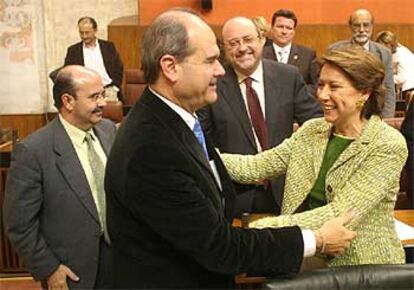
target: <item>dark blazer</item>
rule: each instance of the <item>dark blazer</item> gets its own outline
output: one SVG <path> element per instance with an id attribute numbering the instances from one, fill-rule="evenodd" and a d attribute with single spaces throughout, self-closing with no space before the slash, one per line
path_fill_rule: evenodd
<path id="1" fill-rule="evenodd" d="M 408 183 L 408 191 L 407 193 L 409 201 L 410 208 L 414 210 L 414 99 L 412 99 L 410 103 L 407 111 L 406 116 L 401 126 L 401 132 L 404 136 L 406 140 L 409 154 L 405 167 L 406 168 Z"/>
<path id="2" fill-rule="evenodd" d="M 299 228 L 295 227 L 249 231 L 231 226 L 232 217 L 225 214 L 223 206 L 232 208 L 232 185 L 219 157 L 207 139 L 208 153 L 217 166 L 223 189 L 221 193 L 208 162 L 199 143 L 193 133 L 179 115 L 146 88 L 140 99 L 131 110 L 119 130 L 108 160 L 105 183 L 107 195 L 107 220 L 113 248 L 113 270 L 115 289 L 178 288 L 185 289 L 206 288 L 231 288 L 234 274 L 242 272 L 276 273 L 295 272 L 300 268 L 303 251 L 303 242 Z"/>
<path id="3" fill-rule="evenodd" d="M 109 41 L 98 39 L 99 44 L 103 59 L 105 68 L 108 74 L 112 80 L 112 83 L 121 89 L 123 74 L 123 64 L 121 59 L 113 43 Z M 65 59 L 64 65 L 80 65 L 84 66 L 84 59 L 82 45 L 83 47 L 83 42 L 79 42 L 67 48 L 67 53 Z"/>
<path id="4" fill-rule="evenodd" d="M 316 51 L 308 47 L 296 44 L 292 44 L 291 49 L 289 54 L 288 63 L 295 66 L 299 69 L 300 74 L 302 75 L 310 93 L 315 96 L 318 83 L 319 66 L 316 60 Z M 269 45 L 263 47 L 262 57 L 264 58 L 278 61 L 277 57 L 274 50 L 273 45 Z"/>
<path id="5" fill-rule="evenodd" d="M 97 275 L 101 229 L 97 211 L 89 185 L 72 143 L 57 116 L 51 123 L 26 138 L 15 146 L 12 156 L 12 161 L 7 180 L 4 207 L 4 219 L 6 231 L 17 252 L 24 260 L 26 268 L 36 280 L 46 280 L 57 268 L 60 263 L 66 265 L 80 277 L 80 282 L 74 283 L 68 282 L 71 289 L 92 289 Z M 102 120 L 94 129 L 107 155 L 115 135 L 115 126 L 110 120 Z"/>
<path id="6" fill-rule="evenodd" d="M 263 59 L 263 66 L 265 93 L 265 113 L 268 132 L 268 143 L 271 148 L 278 145 L 286 138 L 290 137 L 293 131 L 293 124 L 296 120 L 300 125 L 307 120 L 322 115 L 321 109 L 315 98 L 308 94 L 305 84 L 296 67 Z M 216 103 L 202 109 L 198 112 L 203 128 L 207 134 L 211 136 L 215 144 L 222 153 L 254 154 L 258 152 L 248 114 L 234 70 L 227 65 L 225 75 L 218 80 L 217 88 L 219 97 Z M 244 211 L 250 211 L 257 186 L 236 184 L 237 195 L 236 211 L 237 215 Z M 279 211 L 283 195 L 284 175 L 272 182 L 273 194 L 278 207 L 275 211 Z"/>
<path id="7" fill-rule="evenodd" d="M 381 113 L 383 118 L 389 118 L 394 117 L 396 104 L 396 97 L 394 81 L 393 77 L 392 56 L 391 51 L 386 47 L 376 42 L 370 41 L 369 44 L 369 51 L 377 55 L 382 62 L 384 66 L 385 70 L 385 75 L 383 83 L 385 86 L 387 91 L 384 102 L 384 107 Z M 330 45 L 328 49 L 333 49 L 352 45 L 352 42 L 349 40 L 342 40 Z"/>

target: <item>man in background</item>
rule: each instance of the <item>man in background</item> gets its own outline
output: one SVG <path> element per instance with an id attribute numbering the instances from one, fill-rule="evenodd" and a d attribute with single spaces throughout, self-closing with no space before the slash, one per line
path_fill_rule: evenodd
<path id="1" fill-rule="evenodd" d="M 116 97 L 121 100 L 122 100 L 121 88 L 123 75 L 123 64 L 119 55 L 113 43 L 111 42 L 96 38 L 97 28 L 97 23 L 95 19 L 91 17 L 86 16 L 78 19 L 78 26 L 81 42 L 74 44 L 68 48 L 64 63 L 64 66 L 69 65 L 82 65 L 98 72 L 102 79 L 104 86 L 107 90 L 106 94 L 112 101 Z"/>
<path id="2" fill-rule="evenodd" d="M 377 55 L 384 65 L 385 71 L 384 85 L 385 85 L 387 91 L 385 97 L 384 106 L 382 112 L 382 117 L 387 118 L 395 117 L 396 96 L 393 78 L 392 56 L 390 50 L 384 46 L 380 44 L 370 40 L 372 35 L 374 22 L 374 18 L 370 11 L 363 9 L 358 9 L 351 14 L 348 21 L 348 24 L 352 34 L 352 38 L 349 40 L 342 40 L 335 43 L 330 46 L 329 49 L 334 49 L 342 46 L 353 45 L 358 45 L 367 50 Z"/>
<path id="3" fill-rule="evenodd" d="M 262 51 L 263 43 L 254 24 L 250 19 L 242 17 L 236 17 L 229 20 L 224 24 L 222 33 L 226 58 L 228 63 L 225 67 L 226 74 L 217 80 L 218 101 L 202 109 L 198 113 L 205 131 L 213 140 L 218 149 L 224 153 L 254 154 L 277 145 L 292 135 L 294 122 L 301 124 L 310 118 L 321 116 L 321 109 L 315 98 L 308 93 L 306 86 L 296 67 L 262 58 Z M 249 185 L 235 184 L 237 193 L 235 211 L 235 215 L 239 217 L 245 212 L 279 213 L 284 189 L 284 175 L 275 180 L 267 181 L 262 185 Z"/>
<path id="4" fill-rule="evenodd" d="M 103 84 L 99 74 L 82 66 L 75 65 L 64 67 L 57 75 L 53 88 L 53 94 L 55 105 L 59 112 L 53 121 L 15 145 L 5 190 L 4 217 L 6 232 L 17 252 L 23 259 L 27 270 L 33 275 L 34 279 L 41 281 L 43 289 L 106 289 L 111 288 L 108 269 L 110 255 L 109 240 L 105 225 L 105 193 L 103 189 L 103 177 L 106 158 L 115 135 L 115 126 L 111 121 L 102 119 L 102 110 L 105 105 Z"/>
<path id="5" fill-rule="evenodd" d="M 279 62 L 296 66 L 303 77 L 310 93 L 315 97 L 318 81 L 319 67 L 316 61 L 316 54 L 315 50 L 305 46 L 293 43 L 294 38 L 298 21 L 297 17 L 293 11 L 285 9 L 280 9 L 275 12 L 272 17 L 271 29 L 270 34 L 273 41 L 272 45 L 266 46 L 263 49 L 263 57 L 269 59 L 275 60 Z"/>

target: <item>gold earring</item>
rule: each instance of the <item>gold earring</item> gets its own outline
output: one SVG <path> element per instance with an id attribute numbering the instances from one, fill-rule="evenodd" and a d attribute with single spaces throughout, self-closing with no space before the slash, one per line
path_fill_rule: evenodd
<path id="1" fill-rule="evenodd" d="M 363 108 L 365 104 L 365 100 L 361 99 L 360 99 L 356 102 L 356 106 L 358 109 L 362 109 Z"/>

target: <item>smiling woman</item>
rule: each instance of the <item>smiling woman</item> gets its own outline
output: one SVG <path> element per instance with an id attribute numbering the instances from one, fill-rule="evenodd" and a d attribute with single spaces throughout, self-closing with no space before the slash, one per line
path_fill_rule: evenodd
<path id="1" fill-rule="evenodd" d="M 331 51 L 324 55 L 321 62 L 322 68 L 317 96 L 324 110 L 324 118 L 310 120 L 288 139 L 278 146 L 253 156 L 223 154 L 222 158 L 232 178 L 239 183 L 252 183 L 286 174 L 286 183 L 281 215 L 256 221 L 250 225 L 259 228 L 298 225 L 303 228 L 315 229 L 331 218 L 353 209 L 357 211 L 357 216 L 348 226 L 359 234 L 350 247 L 343 255 L 331 259 L 321 256 L 322 262 L 329 266 L 361 264 L 394 264 L 405 263 L 404 251 L 395 231 L 393 215 L 400 173 L 407 157 L 407 150 L 405 142 L 401 134 L 381 120 L 379 116 L 382 107 L 384 91 L 382 84 L 384 69 L 378 58 L 363 49 L 351 47 Z"/>

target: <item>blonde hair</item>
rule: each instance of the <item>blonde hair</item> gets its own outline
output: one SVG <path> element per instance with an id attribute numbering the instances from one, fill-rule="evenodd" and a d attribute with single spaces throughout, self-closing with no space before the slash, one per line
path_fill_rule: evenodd
<path id="1" fill-rule="evenodd" d="M 256 16 L 252 18 L 251 19 L 255 26 L 257 31 L 260 38 L 267 36 L 270 30 L 270 25 L 265 18 L 266 17 L 260 16 Z"/>

